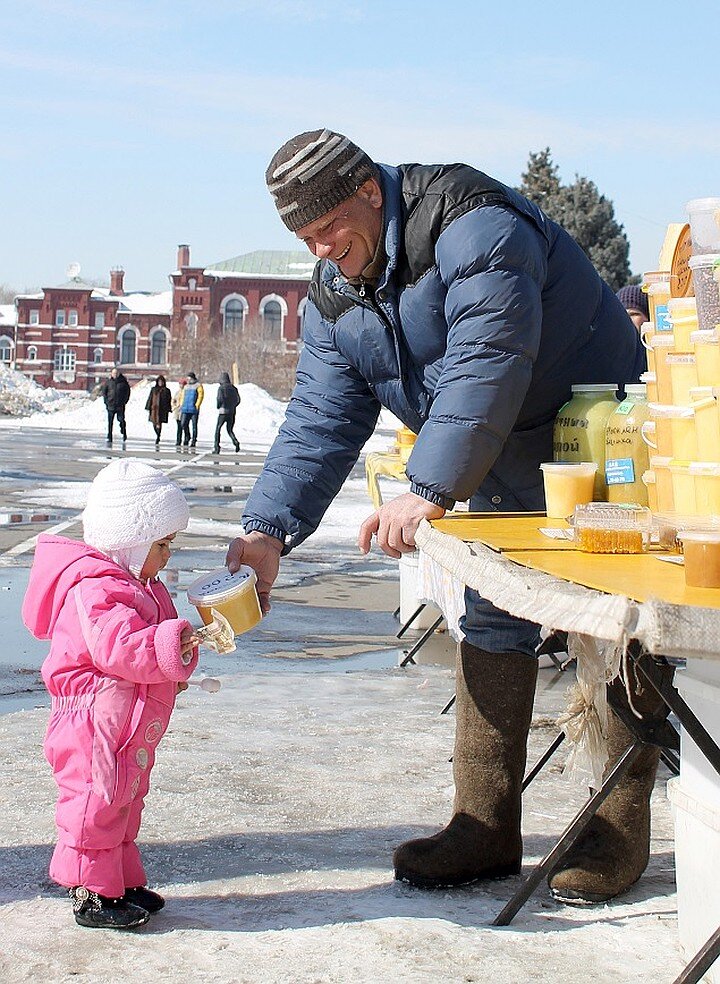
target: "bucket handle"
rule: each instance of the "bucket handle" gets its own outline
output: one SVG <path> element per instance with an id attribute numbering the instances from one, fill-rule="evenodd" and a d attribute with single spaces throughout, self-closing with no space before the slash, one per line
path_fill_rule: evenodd
<path id="1" fill-rule="evenodd" d="M 645 420 L 642 424 L 640 430 L 641 437 L 645 444 L 654 450 L 657 450 L 657 444 L 650 440 L 647 431 L 655 431 L 655 420 Z"/>

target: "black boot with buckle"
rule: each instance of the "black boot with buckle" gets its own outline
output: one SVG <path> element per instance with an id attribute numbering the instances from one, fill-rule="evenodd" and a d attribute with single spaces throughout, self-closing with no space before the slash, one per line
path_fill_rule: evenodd
<path id="1" fill-rule="evenodd" d="M 76 922 L 82 926 L 92 928 L 121 929 L 132 929 L 143 925 L 150 919 L 148 910 L 123 898 L 110 898 L 91 891 L 81 885 L 68 890 L 72 903 Z"/>

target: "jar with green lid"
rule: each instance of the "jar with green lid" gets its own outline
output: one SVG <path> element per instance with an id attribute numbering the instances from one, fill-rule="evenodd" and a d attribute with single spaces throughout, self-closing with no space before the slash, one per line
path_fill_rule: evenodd
<path id="1" fill-rule="evenodd" d="M 648 506 L 647 486 L 642 480 L 643 473 L 649 469 L 649 449 L 641 434 L 641 429 L 649 414 L 645 384 L 627 384 L 625 388 L 625 398 L 616 406 L 607 419 L 605 434 L 605 475 L 608 501 L 614 503 L 633 503 Z"/>
<path id="2" fill-rule="evenodd" d="M 554 461 L 588 461 L 597 463 L 594 493 L 595 501 L 606 501 L 607 489 L 605 478 L 605 431 L 608 417 L 619 404 L 616 395 L 617 385 L 612 383 L 597 384 L 577 384 L 572 386 L 572 398 L 560 409 L 555 422 L 553 437 Z"/>

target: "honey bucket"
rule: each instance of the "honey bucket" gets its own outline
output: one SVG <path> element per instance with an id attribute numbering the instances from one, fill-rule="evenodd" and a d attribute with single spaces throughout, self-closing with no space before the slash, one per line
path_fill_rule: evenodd
<path id="1" fill-rule="evenodd" d="M 641 288 L 648 296 L 650 319 L 655 324 L 655 331 L 659 333 L 670 332 L 671 328 L 668 315 L 668 304 L 671 294 L 670 271 L 653 271 L 644 274 Z"/>
<path id="2" fill-rule="evenodd" d="M 696 501 L 696 487 L 695 476 L 688 461 L 680 461 L 673 459 L 669 467 L 672 482 L 674 511 L 688 515 L 695 515 L 697 510 Z"/>
<path id="3" fill-rule="evenodd" d="M 215 609 L 226 618 L 236 635 L 242 634 L 252 628 L 260 622 L 262 615 L 256 588 L 256 572 L 248 566 L 243 565 L 232 575 L 226 567 L 215 569 L 200 576 L 188 588 L 187 593 L 188 601 L 197 608 L 199 614 L 205 624 L 210 624 L 213 620 L 211 609 Z"/>
<path id="4" fill-rule="evenodd" d="M 696 387 L 690 391 L 695 420 L 696 440 L 699 455 L 703 460 L 714 461 L 720 461 L 720 416 L 718 412 L 717 399 L 714 395 L 712 387 Z"/>
<path id="5" fill-rule="evenodd" d="M 695 352 L 698 386 L 715 386 L 720 385 L 720 332 L 716 329 L 705 330 L 693 332 L 691 337 Z"/>
<path id="6" fill-rule="evenodd" d="M 674 508 L 673 486 L 670 465 L 671 459 L 666 456 L 651 456 L 649 460 L 650 466 L 649 470 L 653 472 L 655 478 L 657 509 L 660 513 L 672 512 Z"/>
<path id="7" fill-rule="evenodd" d="M 671 403 L 682 406 L 688 405 L 690 401 L 690 389 L 699 386 L 696 363 L 696 359 L 694 354 L 672 351 L 665 354 L 665 362 L 670 378 L 672 397 Z"/>
<path id="8" fill-rule="evenodd" d="M 652 338 L 648 352 L 648 363 L 649 371 L 655 373 L 658 401 L 663 404 L 672 404 L 672 385 L 669 367 L 666 362 L 667 355 L 674 351 L 674 337 L 670 332 L 662 335 L 656 335 Z"/>

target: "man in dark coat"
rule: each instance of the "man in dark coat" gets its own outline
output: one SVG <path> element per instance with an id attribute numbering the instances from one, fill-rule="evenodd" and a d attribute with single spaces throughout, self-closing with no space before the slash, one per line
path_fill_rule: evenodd
<path id="1" fill-rule="evenodd" d="M 125 408 L 130 398 L 130 386 L 125 376 L 117 368 L 113 366 L 109 378 L 103 385 L 101 392 L 106 406 L 108 422 L 107 444 L 112 446 L 114 418 L 117 417 L 122 439 L 124 444 L 127 438 L 125 414 Z"/>
<path id="2" fill-rule="evenodd" d="M 644 349 L 625 310 L 573 239 L 529 200 L 469 165 L 379 165 L 347 137 L 326 129 L 297 135 L 276 152 L 265 176 L 281 218 L 318 259 L 308 295 L 296 385 L 283 424 L 245 506 L 242 534 L 230 544 L 226 561 L 233 571 L 243 562 L 257 569 L 260 599 L 266 611 L 281 557 L 311 534 L 351 470 L 384 405 L 418 435 L 406 468 L 412 490 L 382 505 L 360 528 L 359 545 L 367 553 L 372 539 L 392 558 L 414 549 L 417 526 L 468 499 L 473 510 L 508 511 L 544 509 L 540 462 L 552 460 L 552 423 L 575 383 L 635 381 L 645 367 Z M 395 877 L 420 887 L 435 888 L 518 874 L 522 863 L 521 792 L 537 670 L 538 626 L 508 615 L 468 588 L 458 657 L 454 814 L 447 827 L 433 837 L 410 841 L 394 851 Z M 550 883 L 559 898 L 599 902 L 623 891 L 643 874 L 649 845 L 649 798 L 658 754 L 655 749 L 642 761 L 642 782 L 633 774 L 609 795 L 587 837 Z M 629 744 L 629 732 L 614 718 L 610 745 L 614 755 Z"/>
<path id="3" fill-rule="evenodd" d="M 238 389 L 232 384 L 228 373 L 224 372 L 221 376 L 217 397 L 217 407 L 219 411 L 215 433 L 213 453 L 220 454 L 220 438 L 222 427 L 226 427 L 228 435 L 233 443 L 236 454 L 240 449 L 240 445 L 234 433 L 234 426 L 237 408 L 240 403 L 240 395 Z"/>

